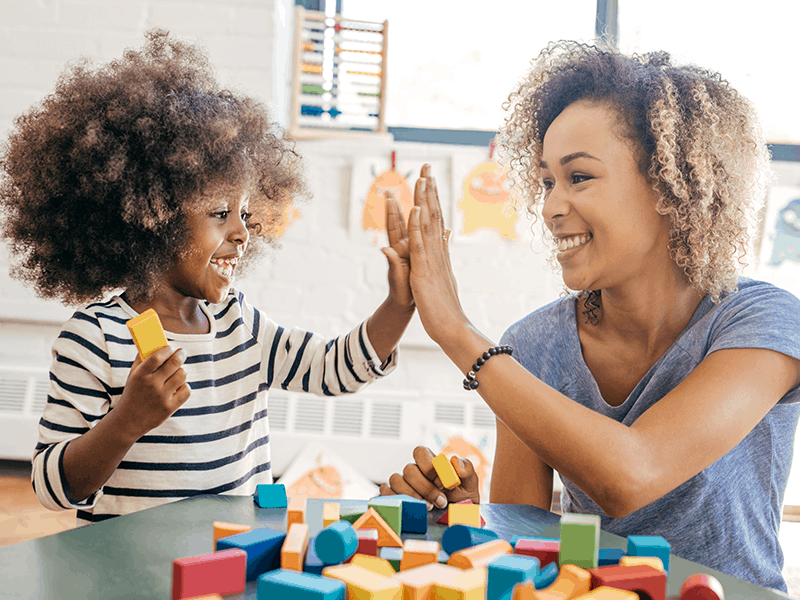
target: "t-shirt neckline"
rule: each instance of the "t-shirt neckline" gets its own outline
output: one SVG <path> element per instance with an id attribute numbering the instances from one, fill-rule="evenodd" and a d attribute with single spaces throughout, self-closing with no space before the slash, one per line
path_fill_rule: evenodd
<path id="1" fill-rule="evenodd" d="M 201 334 L 188 334 L 171 332 L 165 329 L 165 333 L 169 340 L 178 341 L 202 341 L 216 338 L 217 328 L 216 320 L 207 302 L 201 301 L 198 305 L 208 319 L 210 325 L 209 332 Z M 114 299 L 126 313 L 127 313 L 133 318 L 140 314 L 134 309 L 120 296 L 116 295 Z"/>

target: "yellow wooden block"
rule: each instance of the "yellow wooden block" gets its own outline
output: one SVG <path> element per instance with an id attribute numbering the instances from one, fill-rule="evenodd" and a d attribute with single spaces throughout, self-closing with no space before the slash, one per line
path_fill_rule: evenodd
<path id="1" fill-rule="evenodd" d="M 340 520 L 340 507 L 339 503 L 325 503 L 323 509 L 323 527 L 326 527 L 332 523 Z"/>
<path id="2" fill-rule="evenodd" d="M 299 523 L 295 523 L 290 525 L 283 543 L 281 550 L 281 568 L 299 571 L 303 571 L 304 562 L 309 542 L 309 528 L 307 524 Z"/>
<path id="3" fill-rule="evenodd" d="M 433 600 L 434 586 L 437 581 L 447 581 L 451 580 L 453 576 L 453 572 L 460 569 L 436 562 L 416 568 L 398 572 L 392 577 L 401 583 L 402 587 L 402 600 Z"/>
<path id="4" fill-rule="evenodd" d="M 432 462 L 435 470 L 443 487 L 447 489 L 453 489 L 462 483 L 454 467 L 443 453 L 436 456 Z"/>
<path id="5" fill-rule="evenodd" d="M 461 524 L 481 528 L 480 504 L 466 504 L 450 503 L 448 506 L 448 527 L 457 524 Z"/>
<path id="6" fill-rule="evenodd" d="M 287 515 L 287 529 L 294 523 L 305 523 L 306 498 L 302 497 L 291 497 L 288 502 Z"/>
<path id="7" fill-rule="evenodd" d="M 513 554 L 513 549 L 509 542 L 501 539 L 497 539 L 455 552 L 450 555 L 447 564 L 465 570 L 488 565 L 493 560 L 497 557 L 506 554 Z"/>
<path id="8" fill-rule="evenodd" d="M 375 556 L 364 554 L 355 554 L 351 559 L 349 564 L 355 564 L 379 574 L 387 577 L 391 577 L 396 573 L 392 565 L 388 560 Z"/>
<path id="9" fill-rule="evenodd" d="M 479 567 L 473 569 L 463 570 L 459 570 L 460 572 L 454 573 L 448 581 L 441 581 L 435 584 L 435 596 L 436 600 L 484 600 L 486 596 L 487 578 L 487 567 Z"/>
<path id="10" fill-rule="evenodd" d="M 158 316 L 155 310 L 151 308 L 126 322 L 140 355 L 143 361 L 151 354 L 162 347 L 168 346 L 168 342 Z"/>
<path id="11" fill-rule="evenodd" d="M 322 570 L 322 575 L 343 581 L 347 586 L 347 600 L 401 600 L 402 586 L 400 582 L 391 577 L 386 577 L 361 566 L 350 563 L 326 567 Z"/>
<path id="12" fill-rule="evenodd" d="M 660 557 L 640 556 L 623 556 L 620 560 L 619 565 L 622 566 L 647 565 L 658 569 L 664 571 L 663 563 Z"/>
<path id="13" fill-rule="evenodd" d="M 439 542 L 430 540 L 406 539 L 403 545 L 403 552 L 400 563 L 400 571 L 412 569 L 428 564 L 438 562 L 438 555 L 440 547 Z"/>
<path id="14" fill-rule="evenodd" d="M 222 522 L 213 522 L 213 548 L 215 553 L 216 551 L 217 540 L 221 538 L 250 531 L 253 529 L 249 526 Z"/>

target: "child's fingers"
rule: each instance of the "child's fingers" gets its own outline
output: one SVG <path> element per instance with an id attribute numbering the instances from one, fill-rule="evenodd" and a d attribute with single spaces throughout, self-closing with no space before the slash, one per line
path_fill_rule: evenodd
<path id="1" fill-rule="evenodd" d="M 395 245 L 403 236 L 400 227 L 402 223 L 402 219 L 399 215 L 399 208 L 392 192 L 387 191 L 384 204 L 385 204 L 386 229 L 390 245 Z"/>
<path id="2" fill-rule="evenodd" d="M 153 352 L 143 361 L 141 361 L 141 368 L 145 374 L 150 374 L 154 373 L 164 366 L 170 357 L 174 354 L 172 350 L 168 345 Z M 140 360 L 140 356 L 137 352 L 137 359 Z M 136 359 L 133 364 L 136 365 Z"/>
<path id="3" fill-rule="evenodd" d="M 428 478 L 424 476 L 417 465 L 413 463 L 409 463 L 404 467 L 402 475 L 395 473 L 389 479 L 389 484 L 394 491 L 401 494 L 406 494 L 423 499 L 429 503 L 443 508 L 447 502 L 446 498 L 440 489 L 433 484 Z"/>

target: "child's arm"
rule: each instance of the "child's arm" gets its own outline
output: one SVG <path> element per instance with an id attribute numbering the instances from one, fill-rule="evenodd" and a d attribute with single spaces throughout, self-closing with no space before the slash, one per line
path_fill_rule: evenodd
<path id="1" fill-rule="evenodd" d="M 415 311 L 414 301 L 409 282 L 410 267 L 407 230 L 400 207 L 390 191 L 386 199 L 386 223 L 389 246 L 382 249 L 389 263 L 389 293 L 386 299 L 367 321 L 367 334 L 382 363 L 385 363 L 399 342 Z"/>

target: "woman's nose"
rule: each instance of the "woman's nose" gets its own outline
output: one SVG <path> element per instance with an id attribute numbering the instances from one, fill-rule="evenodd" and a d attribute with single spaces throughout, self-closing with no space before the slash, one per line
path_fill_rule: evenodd
<path id="1" fill-rule="evenodd" d="M 554 184 L 553 186 L 545 196 L 542 208 L 542 216 L 547 221 L 553 221 L 568 214 L 569 210 L 569 204 L 558 185 Z"/>

